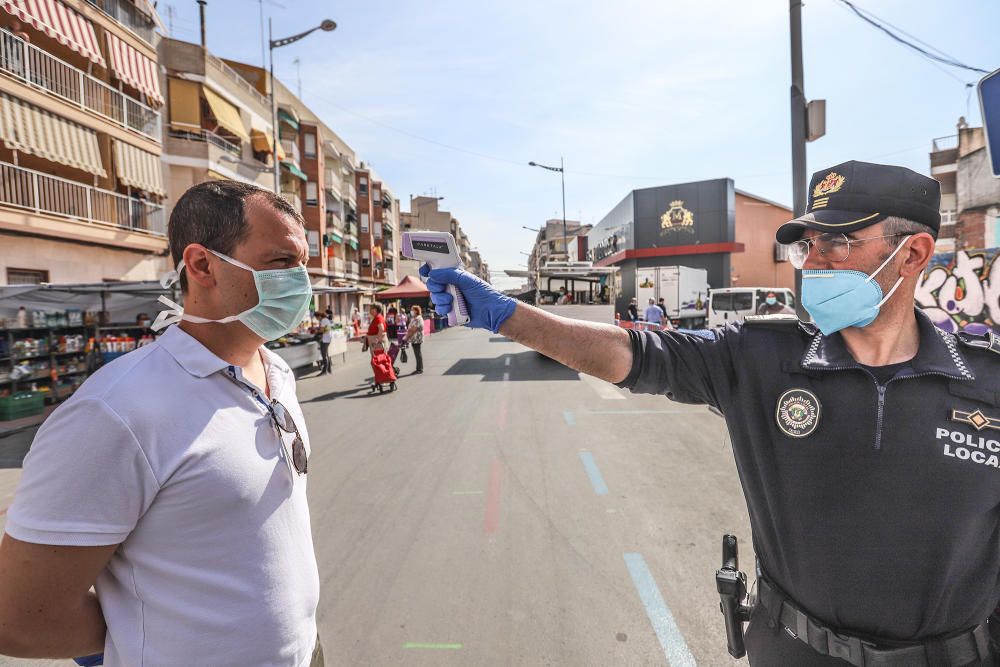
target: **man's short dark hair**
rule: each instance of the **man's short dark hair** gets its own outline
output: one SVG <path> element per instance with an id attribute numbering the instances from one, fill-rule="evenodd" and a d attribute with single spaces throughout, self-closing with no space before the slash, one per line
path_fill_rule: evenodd
<path id="1" fill-rule="evenodd" d="M 237 245 L 246 239 L 251 229 L 245 215 L 246 201 L 252 197 L 259 197 L 278 212 L 291 217 L 304 226 L 304 219 L 286 200 L 270 191 L 254 185 L 228 180 L 214 180 L 201 183 L 188 189 L 175 204 L 168 223 L 168 240 L 174 267 L 181 261 L 185 248 L 193 242 L 230 256 Z M 186 275 L 182 273 L 180 282 L 183 292 L 187 289 Z"/>
<path id="2" fill-rule="evenodd" d="M 925 233 L 929 234 L 936 239 L 938 235 L 936 230 L 926 225 L 909 220 L 904 218 L 891 216 L 882 221 L 884 235 L 901 236 L 912 235 L 920 233 Z"/>
<path id="3" fill-rule="evenodd" d="M 370 309 L 374 309 L 378 315 L 384 314 L 383 313 L 383 309 L 382 305 L 377 303 L 374 303 L 369 306 Z"/>

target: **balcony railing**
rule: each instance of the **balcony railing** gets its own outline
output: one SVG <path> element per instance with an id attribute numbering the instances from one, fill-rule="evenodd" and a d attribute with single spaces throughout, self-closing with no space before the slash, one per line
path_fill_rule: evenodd
<path id="1" fill-rule="evenodd" d="M 294 160 L 296 164 L 300 164 L 300 154 L 297 141 L 284 139 L 279 141 L 284 150 L 286 157 Z"/>
<path id="2" fill-rule="evenodd" d="M 172 128 L 168 131 L 170 137 L 184 140 L 209 143 L 223 150 L 237 158 L 242 156 L 241 146 L 208 130 L 203 129 L 195 131 L 181 130 Z"/>
<path id="3" fill-rule="evenodd" d="M 392 235 L 386 235 L 383 240 L 383 246 L 384 250 L 388 251 L 392 251 L 394 248 L 392 239 Z"/>
<path id="4" fill-rule="evenodd" d="M 358 262 L 354 261 L 346 262 L 347 266 L 347 275 L 355 278 L 359 277 L 360 269 Z"/>
<path id="5" fill-rule="evenodd" d="M 101 9 L 109 16 L 133 32 L 151 45 L 155 46 L 155 25 L 151 17 L 137 9 L 133 3 L 126 0 L 87 0 L 93 5 Z"/>
<path id="6" fill-rule="evenodd" d="M 328 258 L 328 269 L 336 274 L 344 274 L 346 271 L 346 263 L 344 259 L 336 257 Z"/>
<path id="7" fill-rule="evenodd" d="M 233 68 L 217 57 L 211 54 L 206 51 L 206 57 L 207 61 L 218 69 L 244 92 L 269 110 L 271 106 L 268 98 L 260 93 L 256 88 Z"/>
<path id="8" fill-rule="evenodd" d="M 296 211 L 296 212 L 301 214 L 302 210 L 302 205 L 300 196 L 296 193 L 286 192 L 282 191 L 281 195 Z"/>
<path id="9" fill-rule="evenodd" d="M 160 113 L 79 69 L 28 43 L 5 30 L 0 29 L 0 71 L 32 86 L 43 90 L 76 106 L 94 113 L 124 128 L 134 131 L 160 143 Z"/>
<path id="10" fill-rule="evenodd" d="M 161 205 L 130 197 L 10 164 L 0 161 L 0 205 L 14 207 L 75 220 L 90 224 L 108 225 L 118 228 L 160 236 L 164 236 L 166 228 L 164 211 Z"/>
<path id="11" fill-rule="evenodd" d="M 339 175 L 334 169 L 325 169 L 325 177 L 324 186 L 327 191 L 332 194 L 338 199 L 342 199 L 341 184 L 341 180 Z"/>
<path id="12" fill-rule="evenodd" d="M 345 197 L 356 206 L 356 190 L 355 186 L 351 183 L 345 183 L 343 191 Z"/>
<path id="13" fill-rule="evenodd" d="M 947 150 L 956 149 L 959 147 L 959 138 L 957 134 L 956 135 L 952 135 L 933 139 L 932 146 L 932 150 L 935 152 Z"/>
<path id="14" fill-rule="evenodd" d="M 342 235 L 345 230 L 343 222 L 337 214 L 332 211 L 327 211 L 326 216 L 326 223 L 328 227 Z"/>

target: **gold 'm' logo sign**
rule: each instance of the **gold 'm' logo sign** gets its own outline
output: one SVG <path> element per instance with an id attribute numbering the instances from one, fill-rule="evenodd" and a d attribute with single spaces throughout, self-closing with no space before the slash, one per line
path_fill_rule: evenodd
<path id="1" fill-rule="evenodd" d="M 685 231 L 693 233 L 694 218 L 693 213 L 685 208 L 683 200 L 675 200 L 670 202 L 670 207 L 661 217 L 661 234 L 678 231 Z"/>

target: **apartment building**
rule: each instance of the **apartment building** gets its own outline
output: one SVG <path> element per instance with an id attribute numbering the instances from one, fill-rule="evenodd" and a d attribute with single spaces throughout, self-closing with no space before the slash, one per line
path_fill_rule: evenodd
<path id="1" fill-rule="evenodd" d="M 455 239 L 460 257 L 467 270 L 489 282 L 490 277 L 487 265 L 482 262 L 480 254 L 474 250 L 470 240 L 460 223 L 450 212 L 439 209 L 439 201 L 445 197 L 427 196 L 416 196 L 410 196 L 410 212 L 399 212 L 399 230 L 425 230 L 451 232 Z M 406 276 L 412 274 L 412 266 L 408 265 L 405 272 Z"/>
<path id="2" fill-rule="evenodd" d="M 161 115 L 164 97 L 157 66 L 158 17 L 151 3 L 141 0 L 10 0 L 0 3 L 0 284 L 99 282 L 105 280 L 157 278 L 166 249 L 164 199 L 165 192 L 160 165 L 162 148 Z"/>
<path id="3" fill-rule="evenodd" d="M 937 253 L 953 253 L 958 251 L 1000 247 L 1000 179 L 993 178 L 988 160 L 984 131 L 982 127 L 970 127 L 963 117 L 958 121 L 956 134 L 934 139 L 930 156 L 931 175 L 941 183 L 941 225 L 936 248 Z"/>
<path id="4" fill-rule="evenodd" d="M 360 246 L 361 283 L 373 290 L 396 285 L 396 268 L 398 264 L 398 242 L 396 238 L 398 229 L 398 216 L 395 212 L 398 206 L 390 191 L 370 166 L 362 162 L 355 172 L 355 181 L 357 196 L 358 235 Z"/>
<path id="5" fill-rule="evenodd" d="M 583 225 L 580 221 L 568 220 L 564 222 L 561 218 L 546 220 L 544 224 L 538 231 L 528 259 L 529 276 L 532 286 L 534 279 L 531 275 L 550 261 L 583 261 L 587 260 L 586 235 L 592 229 L 592 225 Z M 582 252 L 579 246 L 583 245 Z"/>
<path id="6" fill-rule="evenodd" d="M 159 51 L 164 87 L 167 93 L 167 117 L 163 133 L 163 166 L 167 191 L 167 211 L 190 186 L 212 179 L 228 179 L 254 184 L 274 191 L 273 164 L 275 149 L 272 138 L 270 101 L 235 69 L 201 45 L 165 38 L 160 42 Z M 285 157 L 279 144 L 276 151 L 279 161 Z"/>

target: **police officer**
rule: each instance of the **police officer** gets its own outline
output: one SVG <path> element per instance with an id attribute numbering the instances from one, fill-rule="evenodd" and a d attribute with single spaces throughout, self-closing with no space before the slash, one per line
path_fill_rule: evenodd
<path id="1" fill-rule="evenodd" d="M 750 515 L 759 573 L 757 602 L 745 638 L 752 665 L 992 665 L 986 622 L 1000 596 L 1000 338 L 940 331 L 914 304 L 914 289 L 933 254 L 939 223 L 939 183 L 905 168 L 850 161 L 812 175 L 808 213 L 779 227 L 776 240 L 788 245 L 791 262 L 803 270 L 801 301 L 815 323 L 806 325 L 789 316 L 747 317 L 747 322 L 709 331 L 638 331 L 561 318 L 507 298 L 460 269 L 422 269 L 438 313 L 452 306 L 444 286 L 454 283 L 466 296 L 472 325 L 500 333 L 576 369 L 641 393 L 659 393 L 679 402 L 709 404 L 725 415 Z"/>

